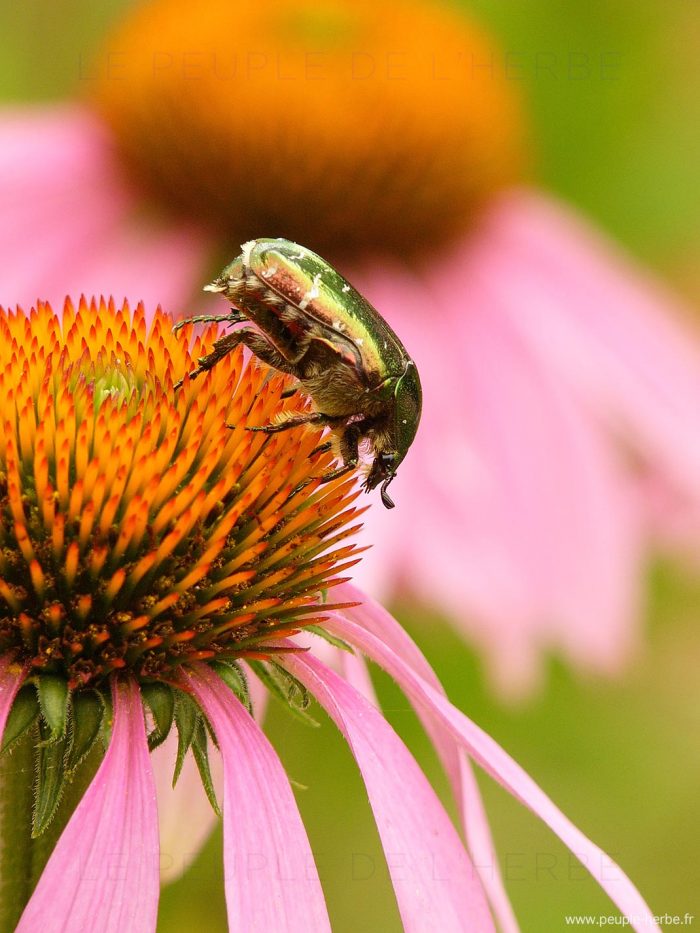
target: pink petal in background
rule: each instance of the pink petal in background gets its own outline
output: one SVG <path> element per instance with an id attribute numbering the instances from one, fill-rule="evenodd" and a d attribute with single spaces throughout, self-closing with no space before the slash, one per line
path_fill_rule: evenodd
<path id="1" fill-rule="evenodd" d="M 181 312 L 191 297 L 198 296 L 200 283 L 207 275 L 208 238 L 196 227 L 166 225 L 151 216 L 122 179 L 109 136 L 96 117 L 83 107 L 66 105 L 60 107 L 6 110 L 0 114 L 0 213 L 3 218 L 0 239 L 3 274 L 0 305 L 31 307 L 38 298 L 50 301 L 54 308 L 61 308 L 67 294 L 77 301 L 80 295 L 112 295 L 119 304 L 125 296 L 134 304 L 141 299 L 149 310 L 159 305 Z"/>
<path id="2" fill-rule="evenodd" d="M 2 739 L 7 719 L 17 692 L 26 676 L 27 671 L 25 667 L 14 662 L 10 656 L 0 656 L 0 746 L 2 743 Z"/>
<path id="3" fill-rule="evenodd" d="M 637 621 L 642 549 L 638 507 L 613 446 L 563 383 L 542 362 L 512 325 L 468 249 L 443 257 L 437 269 L 420 277 L 398 267 L 366 274 L 362 287 L 399 331 L 416 360 L 424 388 L 424 412 L 420 430 L 392 488 L 399 507 L 389 517 L 374 508 L 366 515 L 366 540 L 374 544 L 371 558 L 359 566 L 357 577 L 362 587 L 383 596 L 409 593 L 444 610 L 484 651 L 491 676 L 504 693 L 516 696 L 535 687 L 540 676 L 542 651 L 562 649 L 576 665 L 613 672 L 630 653 Z"/>
<path id="4" fill-rule="evenodd" d="M 504 303 L 514 324 L 547 365 L 553 367 L 562 381 L 570 383 L 602 420 L 615 429 L 659 473 L 697 502 L 700 495 L 700 332 L 693 311 L 648 273 L 642 271 L 620 248 L 555 200 L 530 191 L 513 191 L 496 206 L 481 241 L 482 259 L 486 275 L 496 262 L 507 263 L 512 275 L 500 277 L 493 287 L 507 297 Z"/>
<path id="5" fill-rule="evenodd" d="M 205 793 L 194 757 L 190 752 L 186 755 L 177 784 L 173 788 L 172 783 L 178 745 L 176 729 L 173 729 L 167 739 L 150 754 L 156 785 L 158 808 L 160 848 L 160 873 L 161 883 L 167 883 L 177 879 L 189 866 L 197 856 L 218 821 L 217 817 Z M 220 802 L 223 785 L 223 773 L 220 755 L 214 746 L 209 748 L 209 762 L 217 797 Z"/>

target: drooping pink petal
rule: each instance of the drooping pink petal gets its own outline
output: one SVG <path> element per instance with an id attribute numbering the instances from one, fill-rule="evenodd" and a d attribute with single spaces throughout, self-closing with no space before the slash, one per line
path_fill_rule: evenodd
<path id="1" fill-rule="evenodd" d="M 670 482 L 679 486 L 696 504 L 700 498 L 700 334 L 690 309 L 581 218 L 551 198 L 535 191 L 513 191 L 496 204 L 482 233 L 480 249 L 485 267 L 510 270 L 495 286 L 503 296 L 514 324 L 548 365 L 555 367 L 560 378 L 574 386 L 608 424 L 616 429 Z"/>
<path id="2" fill-rule="evenodd" d="M 429 783 L 404 745 L 374 706 L 332 670 L 310 655 L 286 655 L 284 663 L 326 710 L 346 739 L 361 771 L 386 857 L 404 928 L 409 933 L 439 930 L 443 933 L 493 930 L 493 924 L 478 876 L 456 831 Z"/>
<path id="3" fill-rule="evenodd" d="M 1 305 L 31 307 L 38 298 L 50 301 L 55 308 L 60 308 L 67 293 L 76 300 L 81 294 L 112 295 L 119 303 L 126 296 L 133 304 L 142 299 L 148 309 L 159 304 L 176 313 L 183 311 L 202 277 L 209 244 L 203 232 L 191 226 L 167 224 L 146 212 L 122 178 L 107 131 L 93 114 L 79 106 L 0 111 L 0 212 L 4 219 L 0 232 L 0 260 L 3 270 Z"/>
<path id="4" fill-rule="evenodd" d="M 475 247 L 466 244 L 418 275 L 398 267 L 357 274 L 363 289 L 395 327 L 416 360 L 424 388 L 424 412 L 419 432 L 392 488 L 399 506 L 388 520 L 375 509 L 365 515 L 366 538 L 373 543 L 373 559 L 358 567 L 359 584 L 381 594 L 407 591 L 449 612 L 485 650 L 492 674 L 504 691 L 516 694 L 536 684 L 543 650 L 560 649 L 581 666 L 613 672 L 629 653 L 638 606 L 641 541 L 638 513 L 612 443 L 562 380 L 554 377 L 511 322 L 489 282 L 481 273 Z"/>
<path id="5" fill-rule="evenodd" d="M 631 927 L 639 931 L 660 930 L 643 898 L 615 862 L 581 832 L 556 806 L 520 766 L 489 736 L 462 713 L 386 644 L 365 628 L 337 614 L 327 624 L 328 629 L 360 649 L 389 673 L 414 702 L 440 721 L 452 734 L 455 740 L 482 768 L 539 817 L 553 830 L 598 882 L 624 915 L 629 918 Z"/>
<path id="6" fill-rule="evenodd" d="M 159 858 L 155 786 L 150 764 L 142 705 L 138 688 L 133 680 L 113 685 L 114 719 L 110 744 L 98 771 L 58 841 L 17 928 L 18 933 L 71 933 L 78 930 L 99 930 L 105 933 L 151 933 L 155 930 L 159 890 L 158 864 Z"/>
<path id="7" fill-rule="evenodd" d="M 204 665 L 199 665 L 189 678 L 189 685 L 209 719 L 219 741 L 224 767 L 224 795 L 223 799 L 225 880 L 229 930 L 242 933 L 313 933 L 330 930 L 324 899 L 310 847 L 287 776 L 274 750 L 252 717 L 224 683 Z"/>
<path id="8" fill-rule="evenodd" d="M 456 744 L 451 733 L 440 720 L 429 714 L 421 704 L 415 704 L 416 713 L 429 736 L 450 781 L 455 799 L 460 809 L 461 820 L 470 853 L 478 871 L 500 929 L 504 933 L 517 933 L 519 927 L 503 882 L 498 857 L 478 785 L 466 752 Z M 358 606 L 342 611 L 345 617 L 373 633 L 396 653 L 420 676 L 440 692 L 445 693 L 436 675 L 416 645 L 399 623 L 379 604 L 351 584 L 344 584 L 336 589 L 338 601 L 359 602 Z M 373 696 L 373 689 L 362 657 L 340 652 L 344 665 L 352 665 L 349 680 L 370 700 Z M 356 666 L 361 665 L 359 675 Z"/>
<path id="9" fill-rule="evenodd" d="M 25 678 L 27 672 L 24 666 L 16 663 L 10 656 L 0 656 L 0 743 L 1 745 L 6 722 L 16 694 Z"/>
<path id="10" fill-rule="evenodd" d="M 218 820 L 203 788 L 196 762 L 191 754 L 186 755 L 177 784 L 173 787 L 172 782 L 177 752 L 177 735 L 174 729 L 166 740 L 151 753 L 151 758 L 157 791 L 160 845 L 160 874 L 161 884 L 176 880 L 189 866 L 199 853 Z M 223 776 L 221 759 L 216 749 L 212 748 L 209 755 L 210 768 L 218 800 L 223 788 Z"/>

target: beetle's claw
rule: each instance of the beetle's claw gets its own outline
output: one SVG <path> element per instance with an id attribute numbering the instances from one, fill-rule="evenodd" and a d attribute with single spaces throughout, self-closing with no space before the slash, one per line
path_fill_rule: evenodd
<path id="1" fill-rule="evenodd" d="M 320 444 L 311 451 L 308 456 L 310 458 L 321 453 L 326 452 L 332 448 L 332 441 L 328 441 Z"/>
<path id="2" fill-rule="evenodd" d="M 205 369 L 199 368 L 194 370 L 188 374 L 190 381 L 192 381 L 198 377 Z M 175 391 L 179 390 L 183 385 L 185 380 L 184 378 L 175 383 L 173 387 Z"/>

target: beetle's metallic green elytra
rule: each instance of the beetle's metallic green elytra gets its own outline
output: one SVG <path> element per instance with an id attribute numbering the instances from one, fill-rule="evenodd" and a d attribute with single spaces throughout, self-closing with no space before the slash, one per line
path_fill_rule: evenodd
<path id="1" fill-rule="evenodd" d="M 282 422 L 257 429 L 271 433 L 310 423 L 327 425 L 337 439 L 342 466 L 323 477 L 325 482 L 357 467 L 360 442 L 367 440 L 374 456 L 363 486 L 367 492 L 381 484 L 381 498 L 387 509 L 395 505 L 386 492 L 414 439 L 420 419 L 422 396 L 418 370 L 400 340 L 375 308 L 327 262 L 307 248 L 287 240 L 265 238 L 243 244 L 242 251 L 205 290 L 222 294 L 234 306 L 228 315 L 199 317 L 180 322 L 218 321 L 233 324 L 249 321 L 258 327 L 242 326 L 217 340 L 211 353 L 201 359 L 190 379 L 211 368 L 237 345 L 244 344 L 261 360 L 280 371 L 294 376 L 313 401 L 315 410 L 288 418 Z"/>

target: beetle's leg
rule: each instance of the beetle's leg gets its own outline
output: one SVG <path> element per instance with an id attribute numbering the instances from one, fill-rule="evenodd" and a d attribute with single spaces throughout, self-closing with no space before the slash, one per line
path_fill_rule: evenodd
<path id="1" fill-rule="evenodd" d="M 340 438 L 340 451 L 343 461 L 343 465 L 322 476 L 321 483 L 327 483 L 352 471 L 357 467 L 359 460 L 359 442 L 365 433 L 365 421 L 359 421 L 348 425 Z"/>
<path id="2" fill-rule="evenodd" d="M 320 444 L 316 447 L 309 453 L 309 457 L 313 457 L 313 456 L 321 453 L 326 452 L 332 448 L 332 441 L 327 441 Z"/>
<path id="3" fill-rule="evenodd" d="M 209 370 L 237 346 L 242 341 L 240 335 L 244 332 L 241 330 L 232 333 L 220 338 L 215 342 L 212 350 L 208 355 L 199 358 L 197 368 L 188 374 L 191 381 L 196 379 L 200 374 Z M 177 390 L 182 386 L 184 379 L 176 382 L 173 389 Z"/>
<path id="4" fill-rule="evenodd" d="M 345 463 L 345 464 L 327 473 L 321 478 L 320 483 L 324 484 L 347 474 L 353 471 L 357 467 L 357 463 Z"/>
<path id="5" fill-rule="evenodd" d="M 202 315 L 189 318 L 178 321 L 173 327 L 173 332 L 176 332 L 187 324 L 208 323 L 238 323 L 247 319 L 243 313 L 236 308 L 231 307 L 229 315 Z"/>
<path id="6" fill-rule="evenodd" d="M 334 417 L 326 415 L 320 412 L 309 412 L 297 416 L 291 417 L 278 423 L 247 428 L 249 431 L 262 432 L 270 434 L 276 433 L 304 425 L 311 424 L 322 424 L 331 426 L 335 423 L 346 421 L 346 416 Z"/>
<path id="7" fill-rule="evenodd" d="M 247 346 L 256 357 L 276 369 L 291 375 L 296 375 L 295 369 L 262 334 L 255 330 L 245 327 L 217 339 L 211 352 L 198 360 L 198 367 L 189 374 L 190 379 L 196 379 L 201 373 L 209 370 L 240 344 Z M 182 385 L 184 380 L 180 380 L 174 387 L 177 391 Z"/>
<path id="8" fill-rule="evenodd" d="M 343 458 L 343 465 L 322 476 L 319 483 L 324 484 L 348 473 L 355 469 L 359 460 L 359 451 L 358 447 L 359 441 L 363 434 L 363 421 L 347 426 L 341 439 L 341 454 Z M 324 442 L 312 450 L 309 456 L 331 449 L 331 442 Z M 289 496 L 292 497 L 311 483 L 313 479 L 306 479 L 297 485 Z M 321 415 L 326 424 L 345 421 L 347 416 L 333 418 Z"/>

